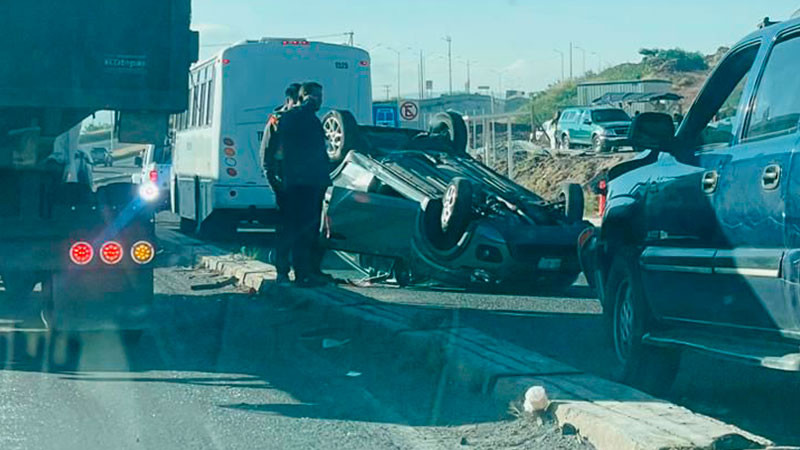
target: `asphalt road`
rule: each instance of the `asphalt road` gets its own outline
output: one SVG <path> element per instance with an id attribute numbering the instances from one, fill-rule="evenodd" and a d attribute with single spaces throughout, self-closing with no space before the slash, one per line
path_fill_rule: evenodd
<path id="1" fill-rule="evenodd" d="M 213 449 L 264 448 L 487 448 L 573 449 L 586 447 L 573 436 L 566 436 L 549 424 L 538 426 L 526 419 L 514 419 L 506 405 L 491 405 L 466 393 L 448 392 L 448 406 L 433 420 L 430 407 L 437 381 L 410 368 L 402 373 L 389 373 L 369 357 L 353 352 L 342 336 L 330 335 L 344 344 L 325 348 L 326 324 L 306 323 L 292 310 L 280 307 L 280 298 L 257 297 L 232 286 L 198 290 L 198 286 L 216 283 L 225 279 L 189 266 L 194 256 L 218 251 L 195 239 L 180 235 L 164 221 L 159 223 L 159 248 L 153 325 L 137 343 L 113 332 L 84 333 L 50 338 L 54 345 L 36 347 L 47 335 L 42 329 L 24 332 L 0 332 L 0 351 L 5 349 L 0 378 L 0 448 L 118 449 L 209 448 Z M 78 364 L 67 369 L 54 365 L 74 358 Z M 37 328 L 35 316 L 25 316 L 25 327 Z"/>
<path id="2" fill-rule="evenodd" d="M 583 280 L 579 281 L 562 295 L 541 295 L 515 296 L 465 292 L 457 290 L 404 288 L 383 285 L 347 288 L 359 294 L 391 304 L 412 305 L 424 310 L 459 309 L 462 325 L 476 328 L 496 337 L 554 358 L 590 373 L 610 379 L 615 362 L 605 331 L 599 302 Z M 770 439 L 781 445 L 800 445 L 800 375 L 750 367 L 688 352 L 682 358 L 681 367 L 676 382 L 667 399 L 697 412 L 714 417 Z M 244 248 L 256 255 L 265 255 L 263 237 L 240 237 L 217 244 L 234 252 Z M 326 271 L 341 279 L 358 279 L 364 276 L 352 270 L 342 270 L 345 266 L 334 257 L 327 257 Z"/>

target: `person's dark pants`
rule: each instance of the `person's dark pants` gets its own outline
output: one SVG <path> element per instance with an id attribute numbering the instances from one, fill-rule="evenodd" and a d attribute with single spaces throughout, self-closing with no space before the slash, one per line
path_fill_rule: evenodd
<path id="1" fill-rule="evenodd" d="M 325 188 L 316 186 L 289 186 L 284 193 L 285 212 L 287 211 L 285 224 L 291 250 L 291 257 L 295 271 L 295 277 L 298 281 L 318 273 L 319 267 L 318 246 L 322 204 Z"/>
<path id="2" fill-rule="evenodd" d="M 282 188 L 275 191 L 278 208 L 277 227 L 276 226 L 277 235 L 277 241 L 275 244 L 275 264 L 278 276 L 288 276 L 291 268 L 290 259 L 291 244 L 292 238 L 290 231 L 288 212 L 288 204 L 286 200 L 287 194 Z"/>

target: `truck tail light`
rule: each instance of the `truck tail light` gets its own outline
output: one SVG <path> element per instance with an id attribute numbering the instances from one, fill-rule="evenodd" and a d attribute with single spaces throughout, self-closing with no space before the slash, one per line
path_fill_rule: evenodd
<path id="1" fill-rule="evenodd" d="M 75 243 L 70 247 L 69 254 L 71 260 L 74 264 L 79 265 L 86 265 L 92 260 L 94 255 L 94 251 L 92 247 L 88 242 L 80 241 Z"/>
<path id="2" fill-rule="evenodd" d="M 158 180 L 158 172 L 155 170 L 151 170 L 149 173 L 149 178 L 151 182 L 156 183 Z"/>
<path id="3" fill-rule="evenodd" d="M 132 258 L 136 263 L 140 264 L 144 264 L 148 263 L 153 260 L 155 254 L 155 250 L 152 244 L 146 241 L 139 241 L 134 244 L 131 248 L 131 254 Z"/>
<path id="4" fill-rule="evenodd" d="M 100 252 L 100 257 L 103 262 L 110 265 L 116 264 L 120 262 L 122 258 L 123 254 L 122 246 L 118 243 L 113 241 L 105 242 L 101 247 Z"/>

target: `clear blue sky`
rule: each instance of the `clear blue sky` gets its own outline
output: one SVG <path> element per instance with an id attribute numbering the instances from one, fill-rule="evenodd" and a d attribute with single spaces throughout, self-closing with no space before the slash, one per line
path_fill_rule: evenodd
<path id="1" fill-rule="evenodd" d="M 756 23 L 766 15 L 774 19 L 786 19 L 800 7 L 798 0 L 498 0 L 307 0 L 303 1 L 245 0 L 193 0 L 193 27 L 201 32 L 202 57 L 212 54 L 219 48 L 206 46 L 262 36 L 309 37 L 355 32 L 355 43 L 372 53 L 374 96 L 379 99 L 385 95 L 383 85 L 390 83 L 392 95 L 396 92 L 397 54 L 384 48 L 388 46 L 401 50 L 401 86 L 403 94 L 417 92 L 419 49 L 426 54 L 426 78 L 434 80 L 435 91 L 446 91 L 448 85 L 445 35 L 452 36 L 454 61 L 453 66 L 454 90 L 463 90 L 466 77 L 465 59 L 472 60 L 472 88 L 487 84 L 497 91 L 500 81 L 496 71 L 505 71 L 502 79 L 503 89 L 540 90 L 560 77 L 560 59 L 554 48 L 568 53 L 569 41 L 586 50 L 586 68 L 596 70 L 597 66 L 639 60 L 638 50 L 643 47 L 681 48 L 709 53 L 724 45 L 730 45 L 755 28 Z M 581 50 L 573 50 L 573 70 L 576 75 L 584 69 Z M 319 40 L 344 43 L 345 37 L 335 36 Z"/>

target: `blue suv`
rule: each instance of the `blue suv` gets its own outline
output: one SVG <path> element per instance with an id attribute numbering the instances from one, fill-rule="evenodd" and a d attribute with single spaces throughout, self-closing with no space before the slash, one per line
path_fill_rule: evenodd
<path id="1" fill-rule="evenodd" d="M 669 388 L 676 374 L 681 350 L 691 349 L 774 369 L 800 372 L 800 157 L 800 18 L 781 23 L 766 23 L 731 49 L 710 76 L 676 133 L 668 115 L 648 112 L 635 117 L 628 137 L 640 155 L 612 169 L 608 175 L 608 197 L 602 227 L 580 236 L 580 260 L 588 279 L 601 296 L 608 332 L 618 361 L 617 378 L 655 392 Z"/>
<path id="2" fill-rule="evenodd" d="M 605 152 L 617 149 L 622 146 L 627 145 L 627 136 L 631 120 L 625 111 L 619 108 L 601 107 L 575 107 L 565 109 L 562 113 L 558 123 L 557 138 L 563 149 L 570 149 L 577 146 L 588 146 L 597 152 Z"/>

